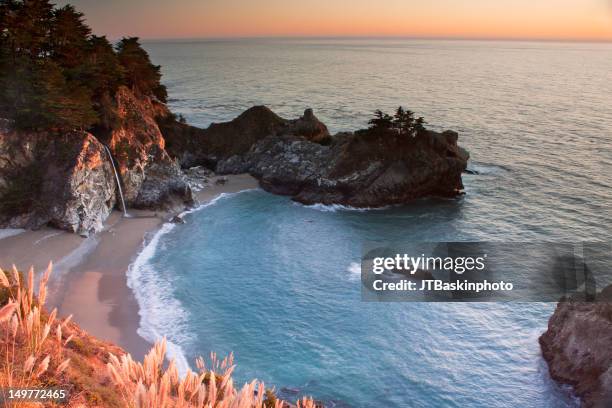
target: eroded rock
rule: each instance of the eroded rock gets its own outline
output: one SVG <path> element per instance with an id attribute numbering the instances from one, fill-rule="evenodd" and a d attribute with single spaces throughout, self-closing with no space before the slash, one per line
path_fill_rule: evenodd
<path id="1" fill-rule="evenodd" d="M 612 286 L 608 286 L 606 295 L 601 297 L 603 301 L 595 303 L 588 303 L 567 298 L 559 302 L 554 313 L 550 319 L 547 330 L 539 339 L 543 357 L 547 361 L 551 377 L 560 384 L 570 384 L 581 399 L 582 407 L 590 407 L 603 408 L 612 406 L 612 292 Z"/>
<path id="2" fill-rule="evenodd" d="M 2 203 L 0 214 L 1 224 L 6 227 L 17 228 L 37 228 L 47 225 L 77 233 L 87 233 L 101 230 L 104 222 L 115 204 L 115 195 L 116 185 L 111 165 L 103 146 L 94 136 L 86 132 L 73 132 L 61 135 L 32 132 L 14 132 L 5 127 L 0 133 L 0 192 Z"/>

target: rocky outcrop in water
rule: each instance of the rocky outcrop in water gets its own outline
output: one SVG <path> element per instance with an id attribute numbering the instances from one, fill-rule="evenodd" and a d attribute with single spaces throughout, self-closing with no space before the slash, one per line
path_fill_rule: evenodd
<path id="1" fill-rule="evenodd" d="M 543 357 L 547 361 L 551 377 L 560 384 L 570 384 L 580 398 L 583 407 L 594 408 L 604 408 L 612 406 L 612 286 L 608 286 L 598 297 L 602 301 L 595 303 L 588 303 L 567 298 L 559 302 L 553 315 L 549 320 L 548 329 L 539 339 Z"/>
<path id="2" fill-rule="evenodd" d="M 77 233 L 86 233 L 100 230 L 115 204 L 115 195 L 116 185 L 111 165 L 102 144 L 92 134 L 85 132 L 74 132 L 58 136 L 35 132 L 27 133 L 10 131 L 5 123 L 0 130 L 0 193 L 2 200 L 0 207 L 0 224 L 5 227 L 20 228 L 37 228 L 46 224 Z"/>
<path id="3" fill-rule="evenodd" d="M 281 118 L 265 106 L 253 106 L 231 121 L 222 123 L 214 123 L 205 130 L 172 120 L 160 120 L 160 126 L 167 142 L 166 149 L 171 155 L 178 158 L 183 167 L 190 167 L 202 165 L 215 169 L 217 162 L 233 156 L 246 154 L 258 142 L 269 136 L 288 135 L 301 136 L 305 139 L 317 142 L 326 140 L 329 136 L 326 126 L 319 121 L 310 110 L 306 110 L 304 116 L 295 120 L 289 120 Z"/>
<path id="4" fill-rule="evenodd" d="M 340 204 L 358 207 L 376 207 L 407 202 L 414 199 L 430 196 L 456 196 L 463 188 L 461 174 L 466 168 L 469 154 L 457 145 L 458 135 L 451 131 L 440 133 L 425 131 L 416 136 L 401 136 L 388 132 L 361 131 L 330 136 L 325 125 L 318 121 L 310 109 L 296 121 L 281 118 L 266 107 L 253 107 L 230 122 L 212 125 L 207 129 L 199 129 L 178 123 L 162 124 L 162 129 L 168 144 L 168 150 L 180 160 L 183 165 L 207 165 L 222 174 L 249 173 L 258 178 L 262 187 L 270 192 L 292 196 L 294 200 L 304 203 Z"/>

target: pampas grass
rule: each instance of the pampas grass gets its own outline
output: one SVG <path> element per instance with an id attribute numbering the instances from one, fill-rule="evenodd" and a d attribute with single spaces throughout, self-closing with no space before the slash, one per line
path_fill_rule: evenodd
<path id="1" fill-rule="evenodd" d="M 232 355 L 220 360 L 213 352 L 207 365 L 203 358 L 196 359 L 197 371 L 189 371 L 181 377 L 173 360 L 166 362 L 166 339 L 156 343 L 141 362 L 134 361 L 130 354 L 116 355 L 109 352 L 107 367 L 109 382 L 107 386 L 115 389 L 111 393 L 120 395 L 124 408 L 316 408 L 312 399 L 305 398 L 292 405 L 277 399 L 271 390 L 267 390 L 262 382 L 254 380 L 238 389 L 234 385 L 232 374 L 235 367 Z M 47 286 L 52 270 L 51 263 L 40 279 L 38 293 L 34 293 L 34 272 L 31 268 L 24 283 L 14 265 L 11 275 L 0 269 L 0 289 L 8 291 L 8 303 L 0 308 L 0 384 L 9 387 L 44 387 L 52 376 L 55 384 L 71 385 L 63 378 L 70 365 L 71 358 L 64 358 L 67 346 L 73 338 L 72 334 L 64 339 L 65 330 L 72 316 L 62 320 L 57 319 L 57 310 L 53 309 L 47 316 L 43 310 L 47 294 Z"/>
<path id="2" fill-rule="evenodd" d="M 52 270 L 51 263 L 40 280 L 37 296 L 34 292 L 34 273 L 33 269 L 28 270 L 27 286 L 24 285 L 16 268 L 13 265 L 12 280 L 4 270 L 0 269 L 0 288 L 8 292 L 9 302 L 0 309 L 0 338 L 2 342 L 2 349 L 1 354 L 5 358 L 1 361 L 0 384 L 9 387 L 31 387 L 39 385 L 44 376 L 50 374 L 50 369 L 55 367 L 54 373 L 59 375 L 69 366 L 69 360 L 63 360 L 61 351 L 63 347 L 61 337 L 52 338 L 49 335 L 53 327 L 61 333 L 61 327 L 68 322 L 56 320 L 57 311 L 55 309 L 47 316 L 41 311 L 45 303 L 47 290 L 46 286 Z M 5 404 L 9 407 L 13 405 L 9 403 Z"/>
<path id="3" fill-rule="evenodd" d="M 235 367 L 232 355 L 220 361 L 215 354 L 211 354 L 209 369 L 201 357 L 196 360 L 197 372 L 189 370 L 181 379 L 174 361 L 170 361 L 164 369 L 167 342 L 163 339 L 155 345 L 145 357 L 143 363 L 135 362 L 128 353 L 120 357 L 110 354 L 107 366 L 110 378 L 120 390 L 126 407 L 141 408 L 285 408 L 291 406 L 280 400 L 266 398 L 266 390 L 264 384 L 256 380 L 246 384 L 240 389 L 235 388 L 231 375 Z M 311 399 L 305 398 L 297 403 L 297 408 L 314 408 L 315 404 Z"/>

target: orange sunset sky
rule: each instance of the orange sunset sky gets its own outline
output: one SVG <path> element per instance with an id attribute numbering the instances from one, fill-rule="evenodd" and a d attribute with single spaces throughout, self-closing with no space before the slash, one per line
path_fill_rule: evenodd
<path id="1" fill-rule="evenodd" d="M 298 36 L 396 36 L 458 38 L 585 40 L 612 41 L 612 0 L 352 0 L 102 0 L 76 0 L 72 1 L 58 1 L 58 5 L 70 3 L 86 14 L 87 20 L 97 34 L 104 34 L 111 38 L 134 35 L 144 38 L 196 38 L 219 37 Z"/>

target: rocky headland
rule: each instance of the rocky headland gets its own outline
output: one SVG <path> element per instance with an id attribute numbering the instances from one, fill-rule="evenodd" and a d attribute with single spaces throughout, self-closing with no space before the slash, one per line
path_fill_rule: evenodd
<path id="1" fill-rule="evenodd" d="M 178 162 L 170 157 L 164 147 L 164 138 L 156 122 L 156 117 L 170 114 L 165 105 L 150 97 L 142 96 L 138 97 L 126 87 L 120 87 L 115 97 L 118 126 L 111 129 L 83 131 L 26 131 L 13 129 L 9 121 L 3 120 L 0 127 L 0 190 L 2 194 L 2 203 L 0 207 L 0 225 L 5 227 L 35 229 L 46 225 L 82 234 L 99 231 L 114 207 L 122 210 L 116 179 L 111 162 L 112 157 L 115 163 L 127 207 L 145 209 L 165 209 L 193 204 L 191 188 L 184 178 Z M 111 158 L 106 151 L 105 145 L 109 149 Z"/>
<path id="2" fill-rule="evenodd" d="M 48 225 L 78 233 L 98 232 L 113 208 L 122 209 L 113 168 L 105 148 L 109 149 L 117 169 L 127 208 L 145 209 L 181 209 L 193 204 L 192 188 L 194 180 L 186 174 L 193 167 L 207 168 L 219 174 L 249 173 L 258 179 L 262 188 L 272 193 L 286 195 L 301 203 L 341 204 L 356 207 L 378 207 L 402 203 L 428 196 L 457 196 L 463 188 L 461 176 L 467 165 L 469 154 L 457 144 L 458 134 L 451 131 L 441 133 L 425 130 L 417 136 L 400 136 L 394 132 L 367 130 L 330 135 L 325 125 L 308 108 L 302 117 L 292 120 L 282 118 L 263 105 L 250 108 L 232 121 L 212 125 L 204 130 L 178 121 L 165 105 L 153 96 L 137 95 L 124 85 L 114 94 L 116 125 L 111 128 L 64 132 L 20 131 L 12 129 L 9 121 L 3 121 L 0 130 L 0 184 L 3 194 L 3 204 L 0 211 L 1 225 L 14 228 L 37 228 Z"/>
<path id="3" fill-rule="evenodd" d="M 554 313 L 550 319 L 547 330 L 539 339 L 543 357 L 547 361 L 550 375 L 556 382 L 572 386 L 576 394 L 581 400 L 581 406 L 589 408 L 603 408 L 612 406 L 612 286 L 609 286 L 598 295 L 598 302 L 587 302 L 569 297 L 561 300 L 558 304 Z"/>
<path id="4" fill-rule="evenodd" d="M 457 144 L 458 136 L 456 132 L 448 131 L 441 133 L 426 130 L 415 136 L 401 136 L 393 131 L 365 129 L 357 132 L 346 132 L 330 135 L 326 126 L 317 119 L 311 110 L 307 109 L 302 117 L 294 120 L 283 119 L 264 106 L 256 106 L 248 110 L 232 121 L 213 125 L 206 129 L 200 129 L 178 122 L 160 123 L 167 142 L 167 150 L 185 166 L 204 165 L 221 174 L 249 173 L 258 179 L 262 188 L 273 193 L 291 196 L 294 200 L 306 204 L 338 204 L 356 207 L 376 207 L 406 203 L 414 199 L 431 196 L 451 197 L 460 194 L 463 188 L 461 176 L 467 165 L 469 154 Z"/>

